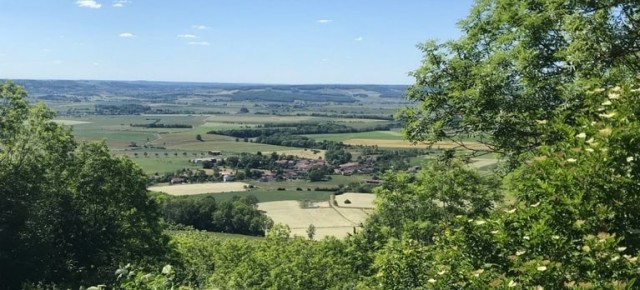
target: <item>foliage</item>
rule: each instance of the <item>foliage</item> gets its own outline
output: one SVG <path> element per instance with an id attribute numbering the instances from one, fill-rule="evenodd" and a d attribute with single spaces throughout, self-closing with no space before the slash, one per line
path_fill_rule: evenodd
<path id="1" fill-rule="evenodd" d="M 173 233 L 173 241 L 184 265 L 171 267 L 171 272 L 138 272 L 120 283 L 126 289 L 168 289 L 169 285 L 179 289 L 348 289 L 354 287 L 357 277 L 349 266 L 349 256 L 345 244 L 335 239 L 326 239 L 321 242 L 311 241 L 301 237 L 290 237 L 289 228 L 277 224 L 268 234 L 265 239 L 257 240 L 235 239 L 222 240 L 203 232 L 189 231 Z"/>
<path id="2" fill-rule="evenodd" d="M 367 128 L 354 128 L 346 125 L 329 122 L 324 123 L 311 123 L 297 124 L 275 123 L 260 125 L 255 128 L 216 130 L 208 131 L 207 134 L 215 134 L 241 138 L 269 137 L 275 135 L 292 135 L 315 134 L 340 133 L 346 133 L 367 132 L 384 130 L 385 131 L 398 126 L 396 123 L 391 123 L 384 125 L 379 125 Z"/>
<path id="3" fill-rule="evenodd" d="M 337 146 L 332 146 L 334 147 L 329 147 L 325 153 L 325 159 L 329 164 L 333 165 L 337 165 L 346 163 L 350 161 L 351 161 L 352 156 L 350 152 L 342 148 Z"/>
<path id="4" fill-rule="evenodd" d="M 516 159 L 520 153 L 530 152 L 540 145 L 560 141 L 551 135 L 544 135 L 536 121 L 552 119 L 566 109 L 576 112 L 583 102 L 580 92 L 583 87 L 595 83 L 612 85 L 633 77 L 632 71 L 638 72 L 638 33 L 639 5 L 633 1 L 589 1 L 536 0 L 514 3 L 508 0 L 478 0 L 468 17 L 459 24 L 464 34 L 459 40 L 442 43 L 431 41 L 419 46 L 424 55 L 422 66 L 413 73 L 416 82 L 408 91 L 408 98 L 419 103 L 417 107 L 407 108 L 399 115 L 408 121 L 404 131 L 409 140 L 431 142 L 446 139 L 461 141 L 468 137 L 490 135 L 481 141 L 498 151 Z M 575 125 L 575 119 L 567 117 L 566 122 Z"/>
<path id="5" fill-rule="evenodd" d="M 75 145 L 70 131 L 51 121 L 54 114 L 42 105 L 28 105 L 25 90 L 12 83 L 6 83 L 1 86 L 0 121 L 0 269 L 0 288 L 15 288 L 26 280 L 76 284 L 82 281 L 93 281 L 111 271 L 110 267 L 122 260 L 137 260 L 141 262 L 162 256 L 166 251 L 166 238 L 162 233 L 157 206 L 147 195 L 145 174 L 127 158 L 112 157 L 104 143 Z"/>
<path id="6" fill-rule="evenodd" d="M 416 231 L 404 232 L 402 236 L 387 243 L 382 251 L 376 254 L 377 283 L 438 288 L 527 287 L 601 289 L 625 289 L 635 286 L 638 266 L 637 261 L 640 247 L 638 202 L 640 197 L 637 159 L 640 154 L 638 143 L 640 139 L 640 91 L 637 84 L 605 89 L 595 88 L 584 93 L 584 104 L 577 114 L 570 109 L 538 128 L 544 134 L 550 134 L 559 140 L 536 150 L 534 155 L 509 175 L 505 183 L 510 194 L 515 197 L 515 202 L 487 215 L 477 216 L 462 212 L 453 218 L 441 220 L 440 227 L 429 243 L 410 234 Z M 406 268 L 422 267 L 417 277 L 400 271 Z M 386 205 L 398 204 L 397 200 L 382 200 L 381 209 Z M 566 124 L 565 119 L 570 116 L 575 119 L 576 125 Z M 447 184 L 441 180 L 434 184 Z"/>
<path id="7" fill-rule="evenodd" d="M 162 204 L 163 213 L 166 221 L 172 224 L 179 224 L 192 227 L 199 230 L 204 230 L 218 232 L 233 233 L 249 235 L 264 235 L 266 230 L 272 225 L 272 221 L 256 208 L 258 200 L 253 196 L 247 196 L 245 197 L 235 197 L 228 201 L 217 201 L 212 197 L 208 197 L 200 199 L 189 199 L 176 197 L 170 198 L 165 198 Z"/>

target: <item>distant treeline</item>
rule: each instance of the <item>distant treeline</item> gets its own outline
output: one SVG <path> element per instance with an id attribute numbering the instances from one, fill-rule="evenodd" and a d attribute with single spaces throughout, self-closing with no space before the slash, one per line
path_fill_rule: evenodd
<path id="1" fill-rule="evenodd" d="M 262 127 L 238 129 L 218 130 L 213 130 L 206 133 L 229 136 L 239 138 L 247 138 L 266 137 L 276 135 L 293 135 L 316 134 L 350 133 L 354 133 L 376 131 L 386 131 L 398 126 L 393 123 L 366 128 L 355 128 L 340 124 L 330 123 L 323 123 L 319 124 L 279 124 L 282 126 L 276 127 L 271 127 L 266 124 Z"/>
<path id="2" fill-rule="evenodd" d="M 151 107 L 149 106 L 138 104 L 95 104 L 95 110 L 96 114 L 113 115 L 119 115 L 140 114 L 145 113 L 151 110 Z"/>
<path id="3" fill-rule="evenodd" d="M 323 93 L 316 91 L 304 91 L 284 89 L 273 89 L 269 88 L 265 89 L 257 89 L 253 88 L 248 90 L 240 90 L 228 97 L 235 101 L 246 100 L 272 102 L 289 102 L 296 100 L 311 102 L 324 102 L 347 103 L 357 102 L 357 100 L 349 95 L 338 93 L 333 94 Z"/>
<path id="4" fill-rule="evenodd" d="M 305 114 L 299 113 L 295 115 L 298 116 L 302 116 L 323 117 L 338 118 L 359 119 L 363 119 L 384 120 L 391 121 L 395 120 L 393 116 L 391 115 L 386 115 L 388 116 L 383 115 L 365 114 L 335 114 L 321 113 L 317 113 Z"/>
<path id="5" fill-rule="evenodd" d="M 170 224 L 176 224 L 190 226 L 196 229 L 209 231 L 240 234 L 258 236 L 264 236 L 266 228 L 270 227 L 273 222 L 257 208 L 258 200 L 255 196 L 240 197 L 236 196 L 228 201 L 217 201 L 212 197 L 208 197 L 200 199 L 192 199 L 177 197 L 168 197 L 161 202 L 163 214 L 166 221 Z"/>
<path id="6" fill-rule="evenodd" d="M 160 119 L 154 119 L 153 118 L 154 122 L 146 124 L 130 124 L 131 127 L 153 128 L 193 128 L 193 126 L 192 125 L 184 124 L 166 124 L 158 123 L 162 120 Z"/>

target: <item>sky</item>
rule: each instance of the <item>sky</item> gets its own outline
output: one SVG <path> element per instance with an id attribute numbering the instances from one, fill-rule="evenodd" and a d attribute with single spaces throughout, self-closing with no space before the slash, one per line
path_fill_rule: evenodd
<path id="1" fill-rule="evenodd" d="M 473 0 L 27 0 L 0 0 L 0 79 L 13 79 L 136 80 L 202 82 L 302 84 L 410 84 L 414 81 L 408 74 L 419 67 L 422 56 L 416 45 L 431 39 L 443 41 L 457 38 L 461 35 L 456 23 L 467 15 L 471 8 Z"/>

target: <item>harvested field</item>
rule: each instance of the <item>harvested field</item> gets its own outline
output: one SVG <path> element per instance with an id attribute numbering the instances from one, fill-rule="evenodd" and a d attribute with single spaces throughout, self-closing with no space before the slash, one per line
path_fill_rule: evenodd
<path id="1" fill-rule="evenodd" d="M 296 156 L 301 158 L 314 159 L 319 159 L 320 157 L 324 160 L 326 150 L 315 150 L 311 149 L 305 150 L 302 149 L 298 150 L 285 150 L 277 151 L 275 152 L 279 155 L 285 154 L 286 155 L 291 155 Z M 314 155 L 314 152 L 318 152 L 316 153 Z"/>
<path id="2" fill-rule="evenodd" d="M 355 208 L 374 209 L 374 204 L 375 194 L 369 193 L 344 193 L 339 195 L 335 195 L 335 199 L 339 207 L 344 208 Z M 348 200 L 352 203 L 346 204 L 344 200 Z"/>
<path id="3" fill-rule="evenodd" d="M 429 146 L 426 144 L 413 144 L 407 141 L 401 140 L 393 140 L 371 139 L 349 139 L 344 141 L 345 144 L 354 145 L 365 145 L 369 146 L 376 145 L 380 147 L 393 148 L 426 148 Z M 458 144 L 453 142 L 437 142 L 432 145 L 431 148 L 436 149 L 465 149 Z M 480 143 L 474 142 L 464 142 L 465 146 L 470 149 L 479 150 L 488 150 L 489 148 L 485 145 Z"/>
<path id="4" fill-rule="evenodd" d="M 92 122 L 82 121 L 72 120 L 68 120 L 54 119 L 53 122 L 64 125 L 78 125 L 91 123 Z"/>
<path id="5" fill-rule="evenodd" d="M 191 184 L 168 185 L 162 186 L 154 186 L 149 188 L 150 191 L 164 192 L 170 195 L 178 196 L 189 195 L 194 195 L 208 193 L 218 193 L 227 192 L 246 191 L 245 186 L 248 186 L 248 184 L 240 182 L 226 182 L 224 183 L 213 183 Z"/>
<path id="6" fill-rule="evenodd" d="M 292 234 L 307 237 L 306 231 L 309 225 L 313 224 L 316 230 L 315 235 L 315 239 L 321 239 L 328 236 L 341 237 L 346 237 L 348 233 L 353 233 L 354 229 L 358 227 L 367 217 L 367 213 L 361 209 L 347 208 L 341 208 L 337 210 L 329 206 L 328 202 L 317 203 L 317 207 L 307 208 L 301 208 L 299 201 L 277 201 L 259 203 L 259 209 L 265 211 L 267 215 L 276 223 L 281 223 L 289 226 Z"/>

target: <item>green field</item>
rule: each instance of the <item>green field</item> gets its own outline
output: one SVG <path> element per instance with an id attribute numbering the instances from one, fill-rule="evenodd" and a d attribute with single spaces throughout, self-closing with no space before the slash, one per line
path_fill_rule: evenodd
<path id="1" fill-rule="evenodd" d="M 372 131 L 370 132 L 350 133 L 328 134 L 309 134 L 304 136 L 317 140 L 321 140 L 334 141 L 339 142 L 351 139 L 366 139 L 389 140 L 403 140 L 401 133 L 396 131 Z"/>

